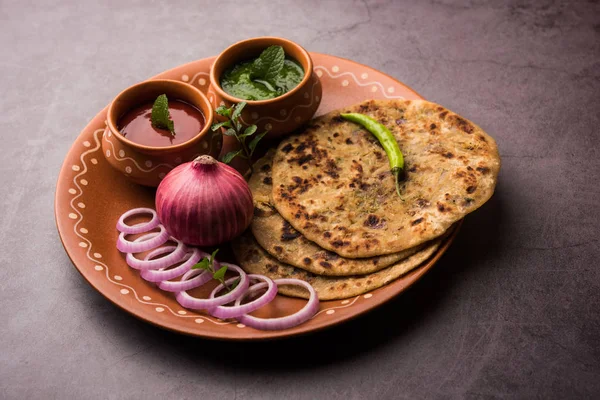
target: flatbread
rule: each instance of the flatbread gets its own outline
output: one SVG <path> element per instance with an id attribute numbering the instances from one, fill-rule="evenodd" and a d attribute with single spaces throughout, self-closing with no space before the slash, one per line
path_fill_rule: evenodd
<path id="1" fill-rule="evenodd" d="M 397 253 L 375 257 L 354 259 L 342 257 L 333 252 L 324 249 L 307 239 L 282 218 L 272 205 L 271 199 L 272 185 L 271 168 L 272 160 L 275 154 L 275 149 L 270 149 L 265 156 L 257 161 L 253 167 L 254 171 L 248 183 L 252 192 L 255 206 L 255 214 L 251 224 L 251 229 L 255 238 L 262 248 L 280 261 L 319 275 L 337 276 L 360 275 L 378 271 L 415 253 L 423 247 L 423 244 Z"/>
<path id="2" fill-rule="evenodd" d="M 316 291 L 321 301 L 340 299 L 356 296 L 370 291 L 385 285 L 410 271 L 423 263 L 437 250 L 443 239 L 440 238 L 429 243 L 420 251 L 391 266 L 371 274 L 345 277 L 319 276 L 281 262 L 267 253 L 256 241 L 248 230 L 232 242 L 232 248 L 239 265 L 248 273 L 265 275 L 273 279 L 286 278 L 295 278 L 309 282 Z M 279 293 L 293 297 L 308 298 L 308 293 L 305 289 L 295 286 L 282 286 L 278 288 Z"/>
<path id="3" fill-rule="evenodd" d="M 486 202 L 493 194 L 500 166 L 500 159 L 495 141 L 478 126 L 441 106 L 423 100 L 372 100 L 318 117 L 303 133 L 291 136 L 280 143 L 273 161 L 273 203 L 281 216 L 309 240 L 344 257 L 368 257 L 397 252 L 416 246 L 439 236 L 454 223 Z M 402 197 L 397 194 L 387 155 L 375 137 L 360 126 L 342 119 L 339 112 L 357 112 L 371 116 L 382 123 L 392 131 L 404 155 L 406 175 L 401 191 Z"/>

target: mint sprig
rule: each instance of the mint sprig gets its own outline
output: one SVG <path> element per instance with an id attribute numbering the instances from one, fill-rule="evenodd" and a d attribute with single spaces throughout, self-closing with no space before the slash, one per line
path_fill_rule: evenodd
<path id="1" fill-rule="evenodd" d="M 201 269 L 212 273 L 213 279 L 218 280 L 228 292 L 234 289 L 239 283 L 239 278 L 235 281 L 234 281 L 232 285 L 228 287 L 226 283 L 224 278 L 226 272 L 228 268 L 224 266 L 217 270 L 214 269 L 214 264 L 216 255 L 220 249 L 216 249 L 209 257 L 205 257 L 195 265 L 190 268 L 193 269 Z"/>
<path id="2" fill-rule="evenodd" d="M 251 160 L 255 150 L 259 142 L 267 133 L 267 131 L 256 135 L 257 125 L 250 125 L 246 127 L 240 122 L 241 113 L 247 103 L 242 102 L 233 105 L 229 108 L 221 106 L 216 109 L 216 113 L 226 118 L 226 121 L 213 124 L 211 128 L 214 131 L 221 129 L 225 129 L 224 134 L 227 136 L 234 136 L 240 145 L 239 150 L 229 152 L 222 157 L 221 161 L 228 164 L 236 157 L 240 157 L 249 161 L 250 167 L 250 174 L 254 173 Z M 248 138 L 252 138 L 249 144 L 245 144 Z"/>
<path id="3" fill-rule="evenodd" d="M 174 125 L 173 121 L 170 119 L 170 115 L 168 105 L 167 95 L 163 94 L 158 96 L 154 102 L 151 113 L 151 122 L 154 127 L 158 129 L 164 129 L 169 131 L 173 137 L 175 136 Z"/>
<path id="4" fill-rule="evenodd" d="M 277 77 L 284 66 L 285 58 L 285 52 L 281 46 L 270 46 L 263 51 L 258 58 L 254 60 L 252 68 L 252 78 L 256 81 L 264 84 L 268 87 L 276 86 L 275 83 Z"/>

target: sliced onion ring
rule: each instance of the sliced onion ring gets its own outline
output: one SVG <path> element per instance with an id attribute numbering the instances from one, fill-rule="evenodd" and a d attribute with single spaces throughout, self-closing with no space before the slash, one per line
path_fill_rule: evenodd
<path id="1" fill-rule="evenodd" d="M 164 226 L 160 225 L 158 227 L 160 230 L 158 234 L 146 240 L 139 238 L 133 241 L 125 239 L 126 234 L 122 232 L 119 236 L 117 242 L 117 247 L 121 252 L 128 253 L 137 253 L 147 251 L 155 248 L 167 242 L 169 235 Z M 142 237 L 146 237 L 146 235 Z"/>
<path id="2" fill-rule="evenodd" d="M 237 272 L 240 277 L 240 282 L 232 291 L 222 296 L 215 298 L 200 299 L 190 296 L 186 291 L 182 291 L 176 294 L 176 299 L 182 307 L 192 309 L 212 309 L 235 300 L 242 296 L 242 294 L 246 292 L 249 286 L 249 280 L 248 276 L 239 266 L 227 263 L 221 263 L 221 265 L 226 266 L 230 270 Z"/>
<path id="3" fill-rule="evenodd" d="M 247 314 L 237 317 L 237 320 L 245 325 L 262 330 L 276 330 L 287 329 L 296 326 L 305 322 L 314 316 L 318 310 L 319 306 L 319 302 L 317 294 L 314 288 L 307 282 L 297 279 L 277 279 L 273 281 L 278 285 L 297 285 L 305 287 L 309 291 L 310 295 L 308 302 L 302 309 L 295 313 L 284 317 L 274 318 L 267 318 L 267 319 L 255 317 Z M 249 294 L 265 287 L 267 283 L 259 283 L 251 287 L 246 294 Z M 237 307 L 241 303 L 243 296 L 236 300 L 235 304 Z"/>
<path id="4" fill-rule="evenodd" d="M 240 304 L 242 300 L 246 297 L 246 293 L 242 294 L 234 306 L 221 306 L 208 310 L 208 311 L 212 316 L 223 319 L 236 318 L 242 315 L 252 312 L 269 303 L 274 299 L 277 294 L 277 288 L 272 279 L 262 275 L 251 274 L 247 275 L 250 280 L 260 280 L 264 281 L 267 287 L 267 291 L 255 300 L 244 304 Z M 213 299 L 219 291 L 223 289 L 223 284 L 219 284 L 212 292 L 209 297 Z M 226 284 L 229 285 L 239 278 L 234 278 L 227 279 Z M 251 286 L 248 290 L 253 290 Z"/>
<path id="5" fill-rule="evenodd" d="M 166 280 L 158 283 L 158 287 L 163 290 L 170 292 L 178 292 L 190 290 L 199 287 L 212 280 L 212 274 L 207 271 L 198 269 L 194 269 L 188 271 L 182 276 L 180 281 L 170 281 Z"/>
<path id="6" fill-rule="evenodd" d="M 177 243 L 175 250 L 169 255 L 159 258 L 151 260 L 142 260 L 138 259 L 131 253 L 127 253 L 126 257 L 126 261 L 129 266 L 135 269 L 142 270 L 165 268 L 182 260 L 185 255 L 187 250 L 183 243 L 173 238 L 169 238 Z M 156 235 L 156 232 L 152 232 L 142 236 L 134 241 L 144 240 L 151 235 Z"/>
<path id="7" fill-rule="evenodd" d="M 157 215 L 156 211 L 150 208 L 134 208 L 124 213 L 119 219 L 116 226 L 117 230 L 123 233 L 128 234 L 135 234 L 147 232 L 157 227 L 160 222 Z M 152 216 L 151 221 L 139 223 L 135 225 L 128 225 L 124 222 L 126 218 L 130 217 L 139 214 L 151 214 Z"/>
<path id="8" fill-rule="evenodd" d="M 167 267 L 156 270 L 150 269 L 142 271 L 140 275 L 144 279 L 150 282 L 159 282 L 172 279 L 181 276 L 188 271 L 203 257 L 208 256 L 206 253 L 202 252 L 199 249 L 195 248 L 185 254 L 180 261 L 185 261 L 180 265 L 171 269 L 166 269 Z M 149 253 L 144 259 L 145 261 L 166 253 L 175 251 L 177 246 L 164 246 L 156 249 Z"/>

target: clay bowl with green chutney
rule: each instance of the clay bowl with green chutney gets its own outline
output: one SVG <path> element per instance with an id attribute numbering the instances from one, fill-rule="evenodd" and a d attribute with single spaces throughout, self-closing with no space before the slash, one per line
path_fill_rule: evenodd
<path id="1" fill-rule="evenodd" d="M 241 102 L 246 102 L 240 121 L 246 125 L 257 125 L 257 132 L 268 131 L 266 138 L 277 138 L 287 135 L 303 125 L 313 117 L 320 104 L 322 96 L 322 88 L 319 78 L 313 70 L 313 62 L 308 52 L 296 43 L 279 37 L 259 37 L 238 42 L 225 49 L 216 59 L 210 71 L 210 87 L 208 91 L 208 97 L 215 108 L 222 106 L 228 107 Z"/>

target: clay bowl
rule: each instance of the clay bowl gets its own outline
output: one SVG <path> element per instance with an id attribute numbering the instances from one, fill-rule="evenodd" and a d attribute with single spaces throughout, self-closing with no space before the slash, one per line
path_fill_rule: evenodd
<path id="1" fill-rule="evenodd" d="M 198 89 L 188 84 L 178 81 L 161 79 L 146 81 L 130 87 L 118 94 L 108 107 L 106 126 L 102 140 L 102 148 L 104 156 L 111 166 L 122 173 L 130 180 L 138 184 L 152 187 L 156 187 L 168 172 L 180 164 L 192 160 L 200 155 L 208 154 L 216 158 L 220 152 L 222 144 L 222 134 L 214 134 L 210 129 L 214 117 L 213 108 L 206 96 Z M 120 133 L 117 124 L 120 117 L 130 110 L 140 105 L 153 102 L 160 94 L 166 94 L 169 99 L 175 99 L 183 101 L 198 108 L 204 116 L 205 124 L 202 129 L 197 135 L 182 143 L 164 147 L 155 147 L 138 144 L 128 139 Z"/>
<path id="2" fill-rule="evenodd" d="M 307 51 L 299 45 L 291 41 L 275 37 L 259 37 L 238 42 L 225 49 L 216 59 L 210 70 L 210 80 L 211 86 L 208 92 L 215 108 L 222 104 L 228 107 L 233 103 L 246 101 L 247 105 L 242 114 L 242 121 L 247 125 L 256 124 L 259 132 L 269 131 L 265 138 L 277 138 L 290 133 L 304 124 L 312 118 L 318 108 L 322 98 L 322 87 L 319 78 L 313 70 L 313 62 Z M 287 57 L 294 59 L 301 65 L 305 72 L 304 77 L 300 84 L 290 91 L 278 97 L 266 100 L 252 101 L 237 98 L 230 95 L 223 90 L 220 85 L 221 74 L 227 69 L 240 62 L 257 58 L 263 50 L 272 45 L 278 45 L 282 46 Z"/>

